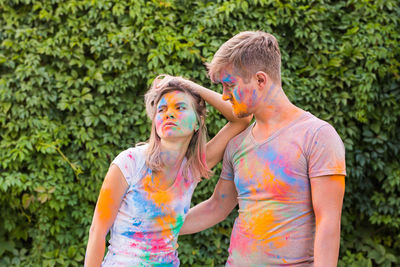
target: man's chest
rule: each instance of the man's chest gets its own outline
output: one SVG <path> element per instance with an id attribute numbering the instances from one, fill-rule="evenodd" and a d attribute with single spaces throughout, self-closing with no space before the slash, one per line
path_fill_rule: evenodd
<path id="1" fill-rule="evenodd" d="M 262 194 L 266 197 L 282 196 L 286 197 L 294 195 L 298 192 L 309 190 L 308 167 L 307 160 L 299 145 L 290 143 L 283 146 L 275 146 L 268 144 L 250 149 L 239 153 L 235 153 L 232 159 L 232 163 L 234 174 L 234 180 L 239 196 L 245 196 L 257 194 Z"/>

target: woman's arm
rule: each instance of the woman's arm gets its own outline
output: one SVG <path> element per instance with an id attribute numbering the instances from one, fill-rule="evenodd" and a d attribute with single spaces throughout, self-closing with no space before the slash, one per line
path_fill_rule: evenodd
<path id="1" fill-rule="evenodd" d="M 190 88 L 199 94 L 207 103 L 211 105 L 221 113 L 229 122 L 207 143 L 206 152 L 206 157 L 207 165 L 210 169 L 222 160 L 225 149 L 229 141 L 238 134 L 247 128 L 251 120 L 252 116 L 244 118 L 237 118 L 233 113 L 232 105 L 228 101 L 224 101 L 221 94 L 206 88 L 191 81 L 185 80 L 185 82 L 188 86 Z"/>
<path id="2" fill-rule="evenodd" d="M 222 159 L 226 146 L 231 139 L 248 127 L 248 125 L 252 118 L 252 116 L 244 118 L 237 118 L 233 113 L 232 107 L 230 103 L 222 99 L 222 95 L 193 82 L 183 78 L 170 76 L 166 75 L 162 81 L 161 79 L 157 86 L 162 86 L 166 84 L 171 86 L 178 85 L 185 87 L 199 94 L 206 102 L 214 107 L 229 121 L 207 144 L 206 151 L 207 151 L 206 156 L 207 165 L 210 169 L 216 165 Z"/>
<path id="3" fill-rule="evenodd" d="M 100 266 L 105 252 L 105 239 L 107 234 L 115 219 L 123 197 L 128 187 L 128 185 L 121 171 L 118 166 L 112 164 L 109 169 L 102 186 L 96 206 L 90 230 L 85 259 L 85 267 Z"/>
<path id="4" fill-rule="evenodd" d="M 177 76 L 178 81 L 184 84 L 185 87 L 189 88 L 197 93 L 209 104 L 219 111 L 228 121 L 233 122 L 246 123 L 248 124 L 252 117 L 246 118 L 239 118 L 234 115 L 232 106 L 228 101 L 224 101 L 221 94 L 204 87 L 189 80 L 184 79 Z"/>

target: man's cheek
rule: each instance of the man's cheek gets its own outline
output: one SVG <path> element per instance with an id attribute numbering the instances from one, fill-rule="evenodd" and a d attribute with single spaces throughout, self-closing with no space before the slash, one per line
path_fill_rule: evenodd
<path id="1" fill-rule="evenodd" d="M 242 92 L 241 91 L 238 87 L 235 87 L 233 90 L 233 95 L 236 100 L 238 103 L 242 103 L 243 101 L 243 97 L 244 97 Z"/>
<path id="2" fill-rule="evenodd" d="M 256 89 L 252 89 L 254 90 L 250 90 L 248 93 L 248 94 L 250 98 L 249 101 L 250 99 L 250 105 L 255 105 L 253 104 L 257 103 L 258 96 L 257 91 Z"/>

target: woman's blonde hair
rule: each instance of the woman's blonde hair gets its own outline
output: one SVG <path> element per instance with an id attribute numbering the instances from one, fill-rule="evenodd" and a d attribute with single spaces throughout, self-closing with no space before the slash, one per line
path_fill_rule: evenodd
<path id="1" fill-rule="evenodd" d="M 163 164 L 161 156 L 161 149 L 160 142 L 161 140 L 156 131 L 155 118 L 157 105 L 163 95 L 169 92 L 178 91 L 185 93 L 192 97 L 192 101 L 199 127 L 194 133 L 189 144 L 186 154 L 187 162 L 183 169 L 183 174 L 186 178 L 191 176 L 198 181 L 202 179 L 200 177 L 209 178 L 211 172 L 206 163 L 206 151 L 207 131 L 205 123 L 206 109 L 205 101 L 200 96 L 200 95 L 187 88 L 183 85 L 178 83 L 171 84 L 172 82 L 164 86 L 156 87 L 162 76 L 162 74 L 156 78 L 148 91 L 145 95 L 145 99 L 146 111 L 148 116 L 152 122 L 151 132 L 146 155 L 146 163 L 148 167 L 154 171 L 161 171 Z"/>
<path id="2" fill-rule="evenodd" d="M 252 75 L 259 71 L 265 72 L 276 83 L 281 84 L 281 56 L 278 43 L 275 37 L 271 34 L 260 31 L 245 31 L 236 35 L 224 43 L 215 54 L 211 62 L 207 64 L 208 72 L 210 77 L 213 82 L 218 82 L 220 73 L 223 68 L 231 65 L 235 74 L 239 75 L 241 77 L 246 81 Z"/>

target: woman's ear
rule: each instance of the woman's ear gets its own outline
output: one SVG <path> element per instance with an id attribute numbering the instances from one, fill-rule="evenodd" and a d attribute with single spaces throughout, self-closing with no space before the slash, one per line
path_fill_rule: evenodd
<path id="1" fill-rule="evenodd" d="M 198 131 L 200 127 L 198 121 L 196 121 L 195 127 L 195 131 Z M 203 116 L 200 116 L 200 120 L 202 125 L 206 124 L 205 123 L 205 120 Z"/>
<path id="2" fill-rule="evenodd" d="M 204 116 L 200 116 L 201 124 L 204 125 L 205 123 L 205 117 Z"/>

